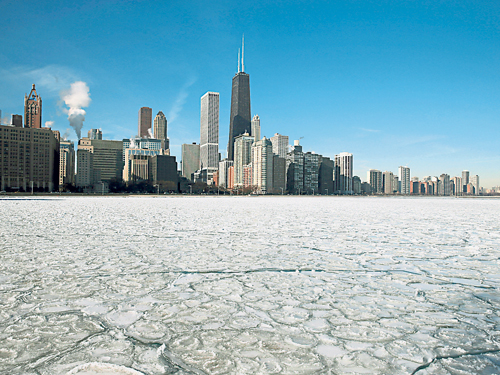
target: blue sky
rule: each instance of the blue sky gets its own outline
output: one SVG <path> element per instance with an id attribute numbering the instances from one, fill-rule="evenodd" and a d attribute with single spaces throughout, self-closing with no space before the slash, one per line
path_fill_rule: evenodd
<path id="1" fill-rule="evenodd" d="M 300 137 L 304 149 L 332 157 L 341 152 L 354 153 L 354 172 L 364 180 L 369 168 L 396 172 L 399 165 L 409 165 L 412 176 L 459 175 L 465 169 L 480 176 L 481 186 L 500 186 L 500 1 L 376 1 L 354 0 L 349 1 L 81 1 L 76 6 L 66 1 L 21 2 L 0 0 L 0 107 L 3 117 L 23 113 L 23 100 L 34 82 L 43 101 L 43 122 L 53 121 L 53 127 L 76 141 L 76 135 L 69 125 L 60 94 L 76 81 L 87 82 L 91 97 L 82 133 L 86 134 L 90 128 L 101 128 L 105 139 L 128 138 L 136 134 L 139 107 L 152 106 L 154 115 L 161 110 L 167 117 L 172 152 L 180 161 L 180 144 L 199 141 L 200 98 L 207 91 L 220 92 L 220 151 L 225 153 L 228 139 L 231 80 L 237 69 L 237 56 L 243 32 L 245 36 L 245 69 L 250 75 L 252 113 L 261 116 L 262 135 L 269 137 L 277 132 L 290 136 L 291 143 Z"/>

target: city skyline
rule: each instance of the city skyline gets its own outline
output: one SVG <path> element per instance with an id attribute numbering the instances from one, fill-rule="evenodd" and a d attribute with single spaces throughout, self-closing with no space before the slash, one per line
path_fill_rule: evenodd
<path id="1" fill-rule="evenodd" d="M 444 173 L 458 177 L 464 169 L 481 176 L 481 185 L 485 187 L 500 185 L 498 138 L 499 73 L 495 68 L 499 59 L 498 5 L 484 3 L 405 5 L 382 5 L 380 9 L 367 2 L 344 2 L 335 5 L 313 6 L 290 4 L 286 13 L 281 6 L 256 3 L 253 9 L 243 3 L 241 13 L 229 5 L 191 10 L 179 5 L 159 9 L 179 16 L 172 25 L 173 34 L 182 32 L 178 42 L 166 34 L 156 35 L 148 27 L 127 29 L 121 42 L 113 29 L 131 18 L 134 12 L 138 18 L 161 17 L 145 4 L 130 4 L 117 18 L 104 25 L 104 17 L 112 6 L 102 3 L 92 6 L 84 2 L 78 9 L 80 18 L 72 18 L 76 11 L 54 5 L 37 5 L 36 10 L 22 4 L 0 6 L 3 12 L 16 20 L 20 14 L 38 31 L 37 37 L 51 42 L 25 48 L 21 42 L 28 31 L 8 21 L 0 26 L 4 36 L 0 56 L 0 108 L 4 117 L 24 113 L 20 99 L 34 83 L 43 102 L 42 127 L 48 122 L 63 134 L 69 129 L 70 141 L 76 138 L 60 105 L 61 92 L 77 81 L 87 82 L 93 102 L 86 108 L 83 135 L 91 128 L 102 128 L 106 139 L 124 139 L 136 135 L 138 110 L 145 106 L 164 112 L 169 123 L 172 154 L 181 157 L 180 145 L 199 139 L 199 99 L 207 91 L 220 92 L 220 129 L 219 150 L 224 158 L 228 140 L 231 87 L 229 81 L 236 71 L 235 59 L 242 33 L 246 35 L 245 69 L 252 77 L 252 116 L 258 113 L 261 121 L 261 137 L 279 133 L 300 140 L 305 149 L 331 157 L 346 151 L 354 155 L 354 174 L 363 177 L 370 168 L 396 173 L 399 166 L 411 167 L 411 177 L 438 176 Z M 213 34 L 200 38 L 196 32 L 209 23 L 214 26 Z M 120 56 L 129 45 L 138 49 L 136 53 Z M 154 45 L 163 42 L 168 52 L 158 52 Z M 264 32 L 263 24 L 274 24 Z M 104 34 L 99 44 L 93 42 Z M 138 42 L 148 37 L 144 46 Z"/>

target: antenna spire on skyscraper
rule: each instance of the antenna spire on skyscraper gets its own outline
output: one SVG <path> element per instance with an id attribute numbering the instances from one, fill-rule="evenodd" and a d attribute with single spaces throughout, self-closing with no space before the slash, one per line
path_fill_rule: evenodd
<path id="1" fill-rule="evenodd" d="M 243 33 L 242 40 L 242 57 L 241 61 L 242 65 L 242 69 L 243 73 L 245 71 L 244 64 L 244 35 Z"/>
<path id="2" fill-rule="evenodd" d="M 238 51 L 238 71 L 237 71 L 238 73 L 241 72 L 240 67 L 240 48 Z"/>

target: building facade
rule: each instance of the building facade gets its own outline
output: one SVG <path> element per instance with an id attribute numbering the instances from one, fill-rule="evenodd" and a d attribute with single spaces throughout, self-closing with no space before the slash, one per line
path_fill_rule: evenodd
<path id="1" fill-rule="evenodd" d="M 410 168 L 404 166 L 400 166 L 398 169 L 399 180 L 401 184 L 401 186 L 400 193 L 404 195 L 409 195 L 410 193 Z"/>
<path id="2" fill-rule="evenodd" d="M 299 140 L 295 140 L 291 151 L 287 153 L 286 162 L 286 166 L 287 170 L 286 174 L 287 178 L 287 191 L 291 194 L 303 194 L 304 190 L 304 155 L 302 150 L 302 146 L 299 144 Z"/>
<path id="3" fill-rule="evenodd" d="M 245 134 L 240 135 L 235 138 L 234 151 L 234 187 L 243 186 L 243 170 L 245 166 L 251 163 L 252 159 L 252 145 L 254 142 L 254 138 L 247 133 L 243 133 Z"/>
<path id="4" fill-rule="evenodd" d="M 53 191 L 58 189 L 59 183 L 59 173 L 60 149 L 59 142 L 50 128 L 43 128 L 29 127 L 21 128 L 9 126 L 0 126 L 0 190 L 13 190 L 30 191 L 32 187 L 38 191 Z"/>

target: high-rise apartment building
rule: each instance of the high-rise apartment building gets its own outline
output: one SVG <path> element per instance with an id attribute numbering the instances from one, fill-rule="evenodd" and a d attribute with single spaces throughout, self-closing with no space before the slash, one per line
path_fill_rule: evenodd
<path id="1" fill-rule="evenodd" d="M 62 140 L 60 143 L 60 152 L 59 175 L 59 187 L 61 188 L 64 184 L 75 185 L 75 151 L 73 142 L 69 141 Z"/>
<path id="2" fill-rule="evenodd" d="M 280 157 L 273 152 L 273 193 L 277 194 L 279 193 L 283 194 L 286 190 L 286 159 Z"/>
<path id="3" fill-rule="evenodd" d="M 394 177 L 393 173 L 389 171 L 385 171 L 382 175 L 382 180 L 383 190 L 384 194 L 393 194 L 394 188 Z"/>
<path id="4" fill-rule="evenodd" d="M 256 192 L 260 194 L 268 194 L 273 192 L 273 169 L 274 155 L 272 151 L 272 143 L 264 136 L 263 139 L 254 143 L 252 147 L 252 185 L 256 188 Z"/>
<path id="5" fill-rule="evenodd" d="M 372 194 L 381 194 L 383 191 L 382 186 L 382 173 L 380 170 L 370 169 L 367 174 L 367 178 L 368 182 L 371 186 Z"/>
<path id="6" fill-rule="evenodd" d="M 286 158 L 288 152 L 289 144 L 289 138 L 288 136 L 284 136 L 277 133 L 274 133 L 276 134 L 272 137 L 270 139 L 272 143 L 273 147 L 273 153 L 277 155 L 282 158 Z"/>
<path id="7" fill-rule="evenodd" d="M 403 166 L 398 167 L 399 180 L 401 184 L 401 189 L 400 193 L 404 195 L 409 195 L 410 193 L 410 168 Z"/>
<path id="8" fill-rule="evenodd" d="M 258 115 L 254 115 L 251 124 L 251 132 L 250 134 L 254 137 L 254 141 L 256 142 L 260 140 L 261 133 L 260 120 L 260 119 Z"/>
<path id="9" fill-rule="evenodd" d="M 441 174 L 437 181 L 437 195 L 442 196 L 449 196 L 450 194 L 450 176 L 447 174 Z"/>
<path id="10" fill-rule="evenodd" d="M 229 137 L 228 146 L 228 151 L 227 158 L 230 160 L 234 160 L 234 146 L 236 137 L 245 133 L 251 135 L 251 115 L 250 94 L 249 75 L 244 72 L 244 42 L 242 45 L 241 68 L 240 67 L 240 56 L 238 56 L 238 71 L 233 78 L 232 83 L 231 105 Z"/>
<path id="11" fill-rule="evenodd" d="M 24 115 L 25 127 L 30 128 L 36 128 L 40 130 L 42 122 L 42 99 L 37 93 L 35 88 L 35 84 L 33 84 L 29 95 L 25 95 L 24 106 Z"/>
<path id="12" fill-rule="evenodd" d="M 181 172 L 182 176 L 190 180 L 193 180 L 193 175 L 196 171 L 200 169 L 200 146 L 194 142 L 191 144 L 184 144 L 181 146 L 182 160 L 182 170 Z"/>
<path id="13" fill-rule="evenodd" d="M 320 155 L 308 152 L 304 154 L 304 193 L 309 194 L 318 194 L 319 190 L 318 181 L 319 183 L 319 165 Z"/>
<path id="14" fill-rule="evenodd" d="M 138 136 L 142 138 L 151 138 L 152 136 L 151 128 L 152 122 L 152 108 L 147 107 L 143 107 L 139 109 L 138 120 Z"/>
<path id="15" fill-rule="evenodd" d="M 163 150 L 168 150 L 169 148 L 169 141 L 167 135 L 167 120 L 165 116 L 162 111 L 159 111 L 155 118 L 153 122 L 153 130 L 154 138 L 157 139 L 161 140 L 161 146 Z"/>
<path id="16" fill-rule="evenodd" d="M 350 153 L 344 152 L 335 156 L 335 178 L 336 190 L 341 194 L 347 194 L 349 195 L 353 194 L 352 178 L 353 176 L 353 155 Z"/>
<path id="17" fill-rule="evenodd" d="M 453 195 L 458 196 L 459 196 L 463 195 L 463 186 L 461 177 L 456 177 L 453 177 L 454 186 Z"/>
<path id="18" fill-rule="evenodd" d="M 299 140 L 295 140 L 291 151 L 287 153 L 286 159 L 287 175 L 287 189 L 289 193 L 294 194 L 302 194 L 304 191 L 304 155 Z"/>
<path id="19" fill-rule="evenodd" d="M 245 166 L 251 163 L 252 159 L 252 145 L 254 142 L 254 138 L 247 133 L 243 134 L 235 138 L 234 151 L 234 187 L 243 186 L 243 171 Z"/>
<path id="20" fill-rule="evenodd" d="M 321 156 L 320 161 L 318 181 L 318 185 L 319 193 L 327 195 L 334 193 L 333 174 L 334 168 L 334 162 L 330 158 Z"/>
<path id="21" fill-rule="evenodd" d="M 468 185 L 470 181 L 469 180 L 469 171 L 467 170 L 463 170 L 462 173 L 462 181 L 463 187 L 462 191 L 465 193 L 467 193 L 467 185 Z"/>
<path id="22" fill-rule="evenodd" d="M 201 97 L 200 126 L 200 167 L 202 170 L 206 169 L 209 176 L 218 169 L 219 163 L 219 154 L 218 150 L 219 134 L 219 93 L 215 92 L 208 92 Z"/>

